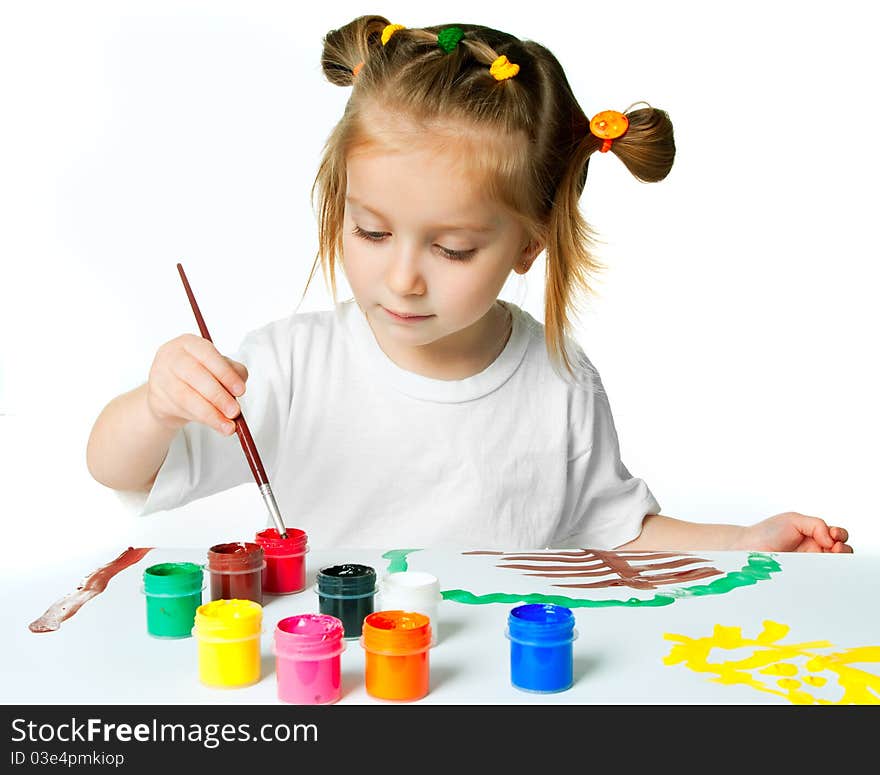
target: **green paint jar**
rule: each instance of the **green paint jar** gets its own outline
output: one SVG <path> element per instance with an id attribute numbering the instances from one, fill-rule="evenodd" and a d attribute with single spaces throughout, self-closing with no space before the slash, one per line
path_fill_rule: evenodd
<path id="1" fill-rule="evenodd" d="M 146 600 L 147 631 L 149 635 L 158 638 L 173 639 L 190 637 L 194 624 L 196 610 L 202 603 L 202 591 L 204 587 L 202 566 L 189 562 L 155 564 L 144 571 L 143 590 Z"/>

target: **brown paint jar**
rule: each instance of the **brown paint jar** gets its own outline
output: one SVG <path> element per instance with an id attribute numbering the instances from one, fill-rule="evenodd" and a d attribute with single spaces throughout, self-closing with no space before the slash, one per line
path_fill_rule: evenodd
<path id="1" fill-rule="evenodd" d="M 262 605 L 262 576 L 266 565 L 263 548 L 256 543 L 246 542 L 235 542 L 213 545 L 208 552 L 208 564 L 207 569 L 210 575 L 211 600 L 230 599 L 250 600 Z"/>

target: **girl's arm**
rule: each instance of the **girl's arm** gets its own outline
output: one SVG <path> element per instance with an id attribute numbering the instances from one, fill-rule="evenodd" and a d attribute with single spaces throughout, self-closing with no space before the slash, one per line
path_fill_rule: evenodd
<path id="1" fill-rule="evenodd" d="M 88 441 L 86 455 L 89 472 L 100 483 L 115 490 L 149 492 L 178 429 L 161 425 L 150 411 L 147 401 L 147 384 L 112 399 L 102 411 L 95 422 Z"/>
<path id="2" fill-rule="evenodd" d="M 93 427 L 87 446 L 87 466 L 92 476 L 99 482 L 115 490 L 149 492 L 166 457 L 172 441 L 180 428 L 192 421 L 201 422 L 227 437 L 236 431 L 233 420 L 241 411 L 236 397 L 244 394 L 248 371 L 245 366 L 220 354 L 209 340 L 190 334 L 184 334 L 162 345 L 154 358 L 147 383 L 114 399 L 102 410 Z"/>
<path id="3" fill-rule="evenodd" d="M 749 526 L 697 523 L 689 522 L 662 515 L 648 515 L 643 519 L 642 532 L 638 537 L 617 549 L 751 551 L 784 551 L 850 553 L 854 550 L 846 543 L 849 539 L 848 531 L 841 527 L 830 527 L 824 519 L 786 511 Z"/>

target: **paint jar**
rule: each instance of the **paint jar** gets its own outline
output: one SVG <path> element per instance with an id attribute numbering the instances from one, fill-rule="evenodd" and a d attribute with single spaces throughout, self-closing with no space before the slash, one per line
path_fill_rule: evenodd
<path id="1" fill-rule="evenodd" d="M 549 693 L 562 691 L 571 687 L 573 680 L 573 642 L 577 637 L 573 612 L 569 608 L 557 605 L 536 603 L 521 605 L 511 610 L 508 616 L 508 626 L 506 634 L 510 641 L 510 659 L 511 681 L 514 687 L 528 692 Z"/>
<path id="2" fill-rule="evenodd" d="M 429 618 L 424 614 L 399 610 L 385 610 L 370 614 L 364 619 L 361 643 L 365 651 L 365 687 L 368 694 L 379 699 L 410 701 L 424 697 L 429 691 L 429 653 L 431 645 L 431 630 Z"/>
<path id="3" fill-rule="evenodd" d="M 260 642 L 262 619 L 262 606 L 252 600 L 230 599 L 220 599 L 202 605 L 197 609 L 192 633 L 198 642 L 199 678 L 205 686 L 220 688 L 238 688 L 259 682 L 261 669 Z"/>
<path id="4" fill-rule="evenodd" d="M 266 566 L 263 548 L 255 543 L 245 542 L 222 543 L 211 547 L 208 552 L 208 570 L 210 574 L 211 592 L 211 600 L 230 599 L 250 600 L 262 606 L 262 574 Z"/>
<path id="5" fill-rule="evenodd" d="M 276 528 L 269 528 L 256 533 L 255 542 L 263 548 L 266 565 L 262 580 L 262 594 L 282 595 L 298 592 L 305 588 L 305 555 L 308 550 L 306 533 L 299 529 L 287 528 L 287 539 L 281 537 Z"/>
<path id="6" fill-rule="evenodd" d="M 337 618 L 329 615 L 308 613 L 286 617 L 277 623 L 274 635 L 274 651 L 276 658 L 277 694 L 280 701 L 301 705 L 334 703 L 341 698 L 341 654 L 345 648 L 343 623 Z"/>
<path id="7" fill-rule="evenodd" d="M 385 575 L 381 581 L 378 590 L 380 610 L 398 610 L 413 611 L 424 614 L 430 618 L 432 636 L 432 646 L 436 645 L 438 637 L 438 624 L 437 617 L 439 604 L 442 599 L 438 578 L 430 573 L 419 571 L 402 571 Z"/>
<path id="8" fill-rule="evenodd" d="M 202 604 L 203 572 L 201 565 L 189 562 L 170 562 L 153 565 L 145 569 L 143 576 L 143 591 L 146 601 L 147 630 L 149 635 L 158 638 L 174 639 L 191 637 L 196 610 Z"/>
<path id="9" fill-rule="evenodd" d="M 360 637 L 364 618 L 374 611 L 374 598 L 376 590 L 376 575 L 373 567 L 357 564 L 343 564 L 321 568 L 318 572 L 316 589 L 319 597 L 319 613 L 334 616 L 342 621 L 346 640 Z"/>

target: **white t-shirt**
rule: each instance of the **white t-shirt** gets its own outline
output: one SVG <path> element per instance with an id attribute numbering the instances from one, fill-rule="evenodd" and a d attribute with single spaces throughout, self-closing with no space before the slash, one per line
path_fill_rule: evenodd
<path id="1" fill-rule="evenodd" d="M 463 547 L 505 550 L 572 547 L 614 548 L 640 535 L 643 517 L 661 509 L 644 481 L 631 475 L 621 461 L 614 421 L 599 375 L 576 343 L 567 340 L 576 359 L 577 381 L 563 380 L 553 369 L 546 351 L 543 325 L 513 303 L 503 302 L 512 312 L 512 333 L 504 350 L 486 370 L 462 380 L 436 380 L 404 370 L 384 355 L 357 303 L 351 299 L 325 311 L 294 314 L 249 333 L 233 356 L 250 370 L 246 392 L 239 400 L 286 526 L 305 530 L 312 548 Z M 174 508 L 249 481 L 257 488 L 236 434 L 227 438 L 199 423 L 189 423 L 176 435 L 149 495 L 138 510 L 141 515 Z"/>

